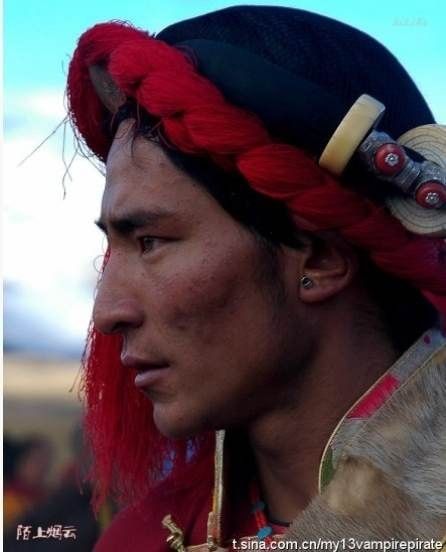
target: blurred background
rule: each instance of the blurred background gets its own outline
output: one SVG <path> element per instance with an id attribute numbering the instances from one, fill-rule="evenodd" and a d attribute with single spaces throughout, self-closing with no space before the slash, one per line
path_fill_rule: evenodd
<path id="1" fill-rule="evenodd" d="M 184 2 L 179 0 L 153 1 L 81 0 L 68 4 L 54 0 L 4 0 L 4 138 L 3 163 L 4 369 L 4 521 L 12 536 L 5 542 L 7 550 L 21 549 L 25 539 L 23 529 L 17 530 L 21 520 L 36 533 L 38 526 L 46 528 L 59 524 L 76 527 L 77 539 L 65 536 L 59 543 L 59 549 L 90 551 L 99 533 L 111 519 L 114 509 L 110 503 L 95 521 L 87 507 L 91 492 L 87 487 L 79 494 L 79 470 L 85 469 L 87 453 L 82 449 L 81 410 L 78 388 L 80 360 L 93 302 L 95 283 L 105 245 L 93 222 L 99 214 L 103 177 L 91 161 L 78 155 L 70 127 L 65 122 L 64 85 L 70 56 L 81 33 L 95 23 L 112 19 L 127 20 L 142 28 L 155 32 L 176 21 L 228 6 L 247 2 L 209 0 Z M 372 35 L 388 47 L 402 62 L 424 94 L 438 122 L 446 123 L 446 75 L 444 70 L 446 5 L 442 0 L 418 2 L 376 0 L 368 3 L 320 0 L 271 1 L 254 4 L 274 4 L 310 10 L 344 21 Z M 26 545 L 42 550 L 52 549 L 49 539 L 36 539 Z"/>

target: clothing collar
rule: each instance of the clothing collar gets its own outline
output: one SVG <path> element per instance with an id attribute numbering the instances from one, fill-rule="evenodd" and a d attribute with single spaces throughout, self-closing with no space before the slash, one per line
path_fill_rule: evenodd
<path id="1" fill-rule="evenodd" d="M 348 410 L 340 420 L 333 431 L 324 449 L 319 467 L 319 478 L 318 485 L 320 494 L 334 476 L 341 453 L 346 444 L 350 442 L 356 434 L 365 429 L 369 421 L 378 411 L 382 409 L 397 390 L 403 387 L 415 372 L 419 369 L 440 349 L 445 346 L 445 337 L 439 329 L 434 328 L 425 333 L 384 373 L 377 380 Z"/>

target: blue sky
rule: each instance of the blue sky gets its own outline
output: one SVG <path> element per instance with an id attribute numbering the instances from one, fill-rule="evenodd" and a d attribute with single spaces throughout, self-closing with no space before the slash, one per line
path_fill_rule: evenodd
<path id="1" fill-rule="evenodd" d="M 72 3 L 66 3 L 59 0 L 4 0 L 5 52 L 5 85 L 7 94 L 25 87 L 64 87 L 64 72 L 78 36 L 88 27 L 97 22 L 112 19 L 128 20 L 150 31 L 157 31 L 175 21 L 231 5 L 247 3 L 218 0 L 144 0 L 131 0 L 126 2 L 114 0 L 78 0 Z M 446 56 L 446 41 L 443 37 L 446 20 L 446 3 L 441 0 L 426 0 L 422 2 L 374 0 L 370 2 L 317 0 L 284 1 L 257 1 L 256 4 L 277 4 L 311 10 L 342 20 L 370 33 L 390 48 L 409 70 L 433 104 L 436 112 L 446 113 L 436 106 L 441 102 L 441 91 L 446 98 L 446 82 L 445 71 L 441 74 L 440 68 L 444 67 Z"/>
<path id="2" fill-rule="evenodd" d="M 81 33 L 95 23 L 113 19 L 126 20 L 155 33 L 170 23 L 231 5 L 247 3 L 218 0 L 127 0 L 77 0 L 73 2 L 58 0 L 4 0 L 4 95 L 5 131 L 3 179 L 4 183 L 4 274 L 7 281 L 23 287 L 33 298 L 29 304 L 41 305 L 42 313 L 53 312 L 57 325 L 69 324 L 71 329 L 80 336 L 85 333 L 92 304 L 97 260 L 104 247 L 102 239 L 93 222 L 99 213 L 104 178 L 84 159 L 77 158 L 66 181 L 67 195 L 63 200 L 62 183 L 65 172 L 63 155 L 69 159 L 72 152 L 72 137 L 68 128 L 65 137 L 62 128 L 23 165 L 18 164 L 44 138 L 49 135 L 65 115 L 63 99 L 66 71 L 70 56 Z M 273 4 L 306 9 L 339 19 L 372 35 L 389 48 L 401 61 L 421 89 L 439 122 L 446 123 L 446 42 L 445 38 L 446 4 L 443 0 L 426 0 L 422 2 L 374 0 L 369 2 L 333 0 L 300 0 L 283 2 L 254 2 L 267 5 Z"/>

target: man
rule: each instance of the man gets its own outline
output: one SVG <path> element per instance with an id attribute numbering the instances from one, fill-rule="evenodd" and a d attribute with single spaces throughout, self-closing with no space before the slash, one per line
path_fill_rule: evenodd
<path id="1" fill-rule="evenodd" d="M 423 99 L 399 63 L 373 39 L 342 24 L 301 10 L 239 6 L 173 25 L 154 38 L 125 24 L 112 23 L 95 26 L 82 36 L 70 66 L 68 90 L 72 120 L 81 138 L 98 158 L 106 163 L 106 183 L 98 226 L 107 234 L 109 246 L 94 308 L 94 323 L 85 359 L 86 425 L 96 457 L 94 478 L 98 478 L 98 502 L 113 488 L 128 506 L 97 545 L 97 550 L 224 550 L 250 539 L 272 548 L 283 538 L 303 548 L 312 539 L 323 539 L 359 550 L 372 540 L 388 540 L 396 550 L 417 539 L 440 541 L 446 531 L 446 498 L 441 486 L 446 480 L 445 351 L 438 315 L 446 312 L 444 128 L 436 127 Z"/>

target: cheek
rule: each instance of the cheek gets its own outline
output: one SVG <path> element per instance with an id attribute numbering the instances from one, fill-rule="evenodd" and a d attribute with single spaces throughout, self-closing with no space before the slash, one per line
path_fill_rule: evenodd
<path id="1" fill-rule="evenodd" d="M 248 292 L 247 288 L 250 284 L 249 263 L 245 267 L 239 255 L 218 255 L 212 253 L 204 256 L 197 262 L 183 263 L 176 273 L 163 281 L 162 285 L 158 286 L 158 295 L 162 311 L 160 315 L 168 329 L 177 333 L 193 337 L 200 341 L 202 345 L 221 340 L 225 326 L 232 324 L 236 313 Z"/>

